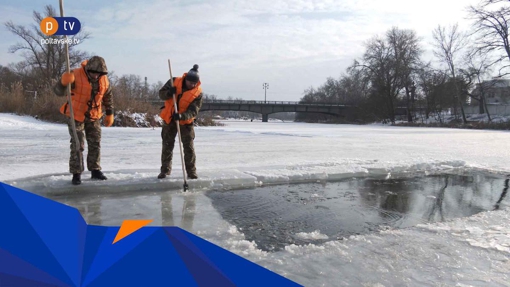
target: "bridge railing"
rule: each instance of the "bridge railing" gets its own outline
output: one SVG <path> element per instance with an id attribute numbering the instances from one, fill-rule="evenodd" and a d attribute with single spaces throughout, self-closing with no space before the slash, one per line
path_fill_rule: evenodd
<path id="1" fill-rule="evenodd" d="M 342 104 L 328 103 L 303 103 L 295 101 L 263 101 L 241 100 L 218 100 L 204 99 L 203 103 L 208 103 L 229 104 L 270 104 L 275 105 L 273 104 L 294 105 L 304 105 L 311 106 L 309 105 L 324 106 L 346 106 Z"/>
<path id="2" fill-rule="evenodd" d="M 304 103 L 296 101 L 266 101 L 244 100 L 226 100 L 208 99 L 204 98 L 203 103 L 227 104 L 250 104 L 273 105 L 295 105 L 318 106 L 340 106 L 344 107 L 349 105 L 340 104 L 336 103 Z M 155 104 L 161 104 L 165 102 L 162 100 L 152 100 L 151 102 Z"/>

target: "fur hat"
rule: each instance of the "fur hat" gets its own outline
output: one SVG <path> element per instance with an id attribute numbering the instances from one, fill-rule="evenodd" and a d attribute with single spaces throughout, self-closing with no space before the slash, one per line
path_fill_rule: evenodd
<path id="1" fill-rule="evenodd" d="M 85 70 L 90 71 L 94 71 L 100 73 L 101 75 L 105 75 L 109 73 L 108 72 L 105 61 L 102 57 L 98 56 L 92 56 L 87 62 L 85 68 Z"/>

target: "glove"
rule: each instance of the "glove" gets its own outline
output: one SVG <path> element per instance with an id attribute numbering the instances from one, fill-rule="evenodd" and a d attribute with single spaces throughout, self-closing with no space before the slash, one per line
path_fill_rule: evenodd
<path id="1" fill-rule="evenodd" d="M 108 115 L 107 114 L 104 120 L 104 123 L 105 127 L 109 127 L 113 125 L 114 121 L 114 115 L 112 114 Z"/>
<path id="2" fill-rule="evenodd" d="M 182 119 L 182 115 L 179 114 L 174 112 L 174 113 L 172 117 L 173 120 L 178 121 Z"/>
<path id="3" fill-rule="evenodd" d="M 61 78 L 61 84 L 64 86 L 66 86 L 74 82 L 75 80 L 75 78 L 74 73 L 69 73 L 67 72 L 63 74 Z"/>

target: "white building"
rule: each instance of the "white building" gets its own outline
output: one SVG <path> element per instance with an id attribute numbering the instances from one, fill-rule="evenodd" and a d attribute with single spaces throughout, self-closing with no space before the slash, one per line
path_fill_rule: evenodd
<path id="1" fill-rule="evenodd" d="M 510 104 L 510 79 L 495 79 L 488 81 L 484 81 L 481 85 L 477 84 L 473 92 L 473 95 L 477 96 L 481 95 L 482 90 L 485 95 L 486 100 L 488 104 L 495 104 L 506 105 Z"/>

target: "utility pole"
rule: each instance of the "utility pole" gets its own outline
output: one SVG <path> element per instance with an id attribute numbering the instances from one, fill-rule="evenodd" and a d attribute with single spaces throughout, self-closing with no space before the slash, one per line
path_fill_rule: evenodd
<path id="1" fill-rule="evenodd" d="M 263 83 L 263 88 L 265 91 L 265 101 L 264 101 L 266 104 L 267 100 L 266 102 L 267 96 L 266 98 L 267 92 L 267 88 L 268 90 L 269 84 L 267 83 Z"/>

